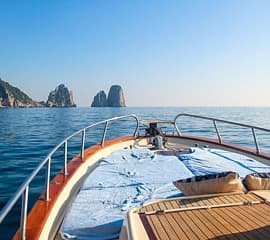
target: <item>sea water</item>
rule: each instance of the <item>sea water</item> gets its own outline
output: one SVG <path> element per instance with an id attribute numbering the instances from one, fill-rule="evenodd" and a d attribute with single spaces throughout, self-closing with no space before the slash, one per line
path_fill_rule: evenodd
<path id="1" fill-rule="evenodd" d="M 222 119 L 244 123 L 270 129 L 270 108 L 264 107 L 162 107 L 156 107 L 98 108 L 86 108 L 53 108 L 11 109 L 0 109 L 0 208 L 2 208 L 12 196 L 27 177 L 59 142 L 74 132 L 84 127 L 106 119 L 122 115 L 135 114 L 141 119 L 150 119 L 173 120 L 178 113 L 186 113 L 200 115 Z M 245 146 L 255 148 L 251 130 L 240 127 L 234 127 L 217 123 L 224 141 L 230 141 Z M 216 137 L 215 129 L 211 125 L 210 131 L 208 127 L 211 122 L 196 120 L 191 121 L 187 118 L 180 118 L 177 122 L 182 134 L 198 135 L 198 133 L 206 137 Z M 20 200 L 12 212 L 8 216 L 0 227 L 0 239 L 11 239 L 19 226 Z M 117 127 L 120 136 L 133 134 L 135 122 L 131 117 L 130 119 L 113 123 L 109 125 L 108 134 L 108 138 L 119 137 L 112 132 L 113 127 Z M 30 186 L 29 209 L 42 191 L 44 191 L 44 171 L 43 169 Z M 103 132 L 103 125 L 86 132 L 86 147 L 101 141 L 101 135 Z M 270 134 L 260 131 L 256 131 L 259 143 L 260 149 L 266 152 L 270 153 Z M 60 149 L 52 160 L 52 177 L 63 167 L 63 149 Z M 80 143 L 81 135 L 69 142 L 69 160 L 80 151 Z M 173 131 L 173 129 L 168 128 L 164 128 L 163 131 Z M 232 129 L 235 134 L 230 134 Z M 143 133 L 143 127 L 139 130 Z"/>

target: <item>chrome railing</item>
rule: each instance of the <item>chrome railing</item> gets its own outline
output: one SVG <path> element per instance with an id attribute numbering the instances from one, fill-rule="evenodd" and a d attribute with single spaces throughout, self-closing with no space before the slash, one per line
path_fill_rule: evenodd
<path id="1" fill-rule="evenodd" d="M 80 156 L 83 162 L 84 157 L 85 139 L 86 131 L 99 125 L 105 124 L 103 132 L 102 139 L 100 143 L 103 147 L 105 141 L 108 127 L 110 122 L 124 119 L 129 118 L 134 118 L 136 122 L 136 126 L 134 131 L 133 136 L 137 135 L 139 124 L 139 120 L 137 116 L 132 114 L 133 115 L 128 115 L 124 116 L 116 117 L 93 124 L 86 127 L 74 133 L 66 138 L 52 150 L 42 162 L 38 166 L 24 182 L 13 196 L 2 209 L 0 213 L 0 224 L 5 219 L 8 214 L 13 208 L 21 196 L 22 198 L 21 217 L 20 226 L 20 239 L 26 239 L 26 227 L 27 221 L 28 201 L 29 185 L 34 179 L 45 165 L 47 165 L 46 173 L 45 190 L 45 201 L 49 201 L 50 197 L 49 193 L 50 189 L 51 161 L 53 155 L 64 145 L 64 153 L 63 170 L 65 175 L 69 174 L 68 173 L 67 168 L 68 157 L 67 159 L 68 153 L 68 141 L 76 136 L 80 134 L 82 135 L 81 144 Z"/>
<path id="2" fill-rule="evenodd" d="M 270 133 L 270 130 L 268 129 L 263 128 L 245 124 L 229 121 L 213 118 L 201 116 L 199 115 L 195 115 L 182 113 L 177 115 L 174 120 L 174 125 L 178 135 L 181 136 L 183 135 L 177 125 L 177 121 L 179 118 L 186 117 L 194 118 L 199 119 L 207 120 L 211 121 L 215 130 L 218 142 L 221 144 L 223 141 L 222 137 L 219 130 L 217 123 L 223 123 L 236 126 L 242 127 L 250 129 L 253 137 L 254 145 L 255 145 L 257 154 L 260 154 L 260 149 L 256 135 L 255 129 L 256 130 L 258 130 Z"/>

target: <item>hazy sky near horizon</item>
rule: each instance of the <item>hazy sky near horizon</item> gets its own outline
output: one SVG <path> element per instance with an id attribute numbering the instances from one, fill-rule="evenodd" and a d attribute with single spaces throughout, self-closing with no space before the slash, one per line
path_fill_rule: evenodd
<path id="1" fill-rule="evenodd" d="M 94 95 L 100 90 L 107 92 L 112 84 L 120 84 L 124 89 L 127 106 L 270 106 L 269 92 L 270 88 L 270 1 L 256 0 L 184 0 L 93 0 L 89 1 L 66 0 L 28 1 L 14 0 L 8 1 L 0 0 L 0 77 L 4 80 L 24 91 L 35 100 L 47 100 L 48 93 L 62 82 L 73 92 L 75 102 L 80 106 L 89 106 Z"/>

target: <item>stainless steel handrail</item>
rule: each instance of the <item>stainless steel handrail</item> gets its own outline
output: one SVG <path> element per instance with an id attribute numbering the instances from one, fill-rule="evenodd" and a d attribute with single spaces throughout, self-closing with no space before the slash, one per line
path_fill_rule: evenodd
<path id="1" fill-rule="evenodd" d="M 224 120 L 197 115 L 181 113 L 182 114 L 178 114 L 174 119 L 174 126 L 179 136 L 182 136 L 182 134 L 180 130 L 177 125 L 177 119 L 181 117 L 189 117 L 194 118 L 207 120 L 212 121 L 214 127 L 216 132 L 217 138 L 220 144 L 221 142 L 222 144 L 222 137 L 221 137 L 219 129 L 218 130 L 217 122 L 233 125 L 243 127 L 248 128 L 252 131 L 253 141 L 254 139 L 254 144 L 256 148 L 256 151 L 259 155 L 260 151 L 260 150 L 258 142 L 256 135 L 255 130 L 258 130 L 268 132 L 270 133 L 270 129 L 263 128 L 246 124 Z"/>
<path id="2" fill-rule="evenodd" d="M 20 226 L 20 239 L 25 239 L 26 229 L 26 225 L 27 217 L 26 219 L 28 204 L 28 199 L 29 185 L 34 179 L 43 167 L 47 164 L 46 179 L 45 183 L 46 187 L 45 192 L 45 200 L 49 201 L 50 198 L 49 193 L 49 188 L 51 168 L 51 159 L 54 154 L 64 145 L 64 174 L 66 175 L 68 174 L 67 169 L 67 151 L 68 141 L 79 134 L 82 134 L 81 149 L 80 155 L 83 162 L 84 154 L 85 134 L 86 130 L 93 128 L 99 125 L 105 124 L 105 126 L 102 137 L 101 146 L 104 146 L 104 142 L 106 137 L 107 130 L 109 123 L 113 121 L 120 120 L 128 118 L 134 118 L 136 122 L 136 126 L 134 131 L 133 136 L 136 136 L 138 132 L 139 120 L 137 116 L 133 114 L 129 115 L 121 116 L 105 120 L 88 126 L 72 134 L 66 138 L 55 147 L 38 166 L 24 182 L 23 182 L 14 195 L 5 205 L 0 212 L 0 225 L 4 219 L 13 208 L 21 196 L 22 198 L 21 219 Z"/>

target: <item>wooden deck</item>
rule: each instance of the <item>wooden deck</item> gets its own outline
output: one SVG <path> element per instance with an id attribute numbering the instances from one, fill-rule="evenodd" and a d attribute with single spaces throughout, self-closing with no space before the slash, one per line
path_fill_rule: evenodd
<path id="1" fill-rule="evenodd" d="M 146 205 L 138 211 L 141 220 L 150 239 L 156 240 L 159 239 L 209 239 L 270 239 L 270 206 L 262 199 L 254 194 L 237 194 L 218 196 L 195 198 L 180 199 L 167 200 Z"/>

